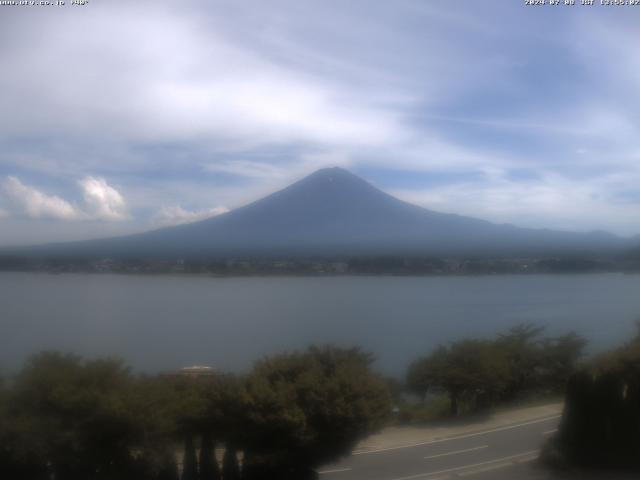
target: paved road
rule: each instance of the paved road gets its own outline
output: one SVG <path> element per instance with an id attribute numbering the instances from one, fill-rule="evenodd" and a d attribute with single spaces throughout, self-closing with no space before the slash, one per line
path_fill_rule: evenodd
<path id="1" fill-rule="evenodd" d="M 392 447 L 364 452 L 357 452 L 339 463 L 325 467 L 320 472 L 320 480 L 411 480 L 415 479 L 438 480 L 469 477 L 475 480 L 501 479 L 518 480 L 535 480 L 552 478 L 548 472 L 536 466 L 535 462 L 542 444 L 556 430 L 560 415 L 551 415 L 514 424 L 490 428 L 470 433 L 397 447 Z"/>

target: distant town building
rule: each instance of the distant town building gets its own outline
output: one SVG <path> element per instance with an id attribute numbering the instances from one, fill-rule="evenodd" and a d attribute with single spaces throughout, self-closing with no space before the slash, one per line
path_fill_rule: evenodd
<path id="1" fill-rule="evenodd" d="M 209 366 L 196 365 L 192 366 L 184 367 L 178 370 L 164 373 L 163 375 L 167 376 L 176 377 L 188 377 L 192 378 L 209 377 L 214 376 L 218 373 L 217 370 Z"/>

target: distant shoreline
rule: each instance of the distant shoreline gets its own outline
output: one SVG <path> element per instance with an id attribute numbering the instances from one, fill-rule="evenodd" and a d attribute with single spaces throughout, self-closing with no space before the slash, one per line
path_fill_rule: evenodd
<path id="1" fill-rule="evenodd" d="M 259 278 L 369 278 L 373 277 L 418 278 L 469 278 L 515 276 L 523 277 L 542 276 L 571 276 L 594 275 L 640 275 L 640 271 L 636 270 L 632 271 L 619 270 L 603 271 L 576 271 L 554 272 L 498 272 L 476 273 L 395 273 L 391 272 L 363 273 L 254 273 L 238 274 L 192 273 L 166 272 L 116 272 L 67 271 L 27 270 L 0 270 L 0 274 L 44 274 L 53 276 L 62 275 L 111 276 L 165 277 L 182 278 L 201 278 L 222 279 Z"/>
<path id="2" fill-rule="evenodd" d="M 640 273 L 640 261 L 630 257 L 593 256 L 489 257 L 470 257 L 388 256 L 274 257 L 152 258 L 38 257 L 0 256 L 0 271 L 62 273 L 100 273 L 155 275 L 192 275 L 212 277 L 283 277 L 372 276 L 462 276 L 557 274 L 586 273 Z"/>

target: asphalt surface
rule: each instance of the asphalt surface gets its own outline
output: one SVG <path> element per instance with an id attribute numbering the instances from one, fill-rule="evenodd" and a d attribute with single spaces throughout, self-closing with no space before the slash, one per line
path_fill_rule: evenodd
<path id="1" fill-rule="evenodd" d="M 539 466 L 536 461 L 541 447 L 545 440 L 555 432 L 559 421 L 559 414 L 535 419 L 531 419 L 514 424 L 501 426 L 415 444 L 355 453 L 338 463 L 319 469 L 320 480 L 441 480 L 457 478 L 512 480 L 537 480 L 554 478 L 551 473 Z"/>

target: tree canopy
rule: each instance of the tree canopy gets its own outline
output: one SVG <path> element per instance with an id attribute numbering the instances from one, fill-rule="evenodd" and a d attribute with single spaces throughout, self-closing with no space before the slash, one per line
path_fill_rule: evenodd
<path id="1" fill-rule="evenodd" d="M 381 426 L 390 409 L 386 383 L 370 370 L 371 357 L 359 350 L 330 347 L 313 347 L 304 352 L 276 355 L 262 359 L 246 377 L 219 374 L 195 378 L 173 375 L 142 376 L 133 374 L 121 361 L 113 359 L 86 360 L 74 355 L 47 352 L 33 356 L 11 382 L 0 384 L 0 477 L 27 480 L 154 480 L 178 480 L 179 471 L 176 459 L 182 458 L 182 479 L 214 480 L 222 475 L 226 480 L 260 478 L 301 479 L 315 476 L 315 466 L 348 453 L 359 439 Z M 226 449 L 223 464 L 219 465 L 214 452 L 216 443 Z M 244 467 L 238 465 L 237 451 L 244 453 Z"/>
<path id="2" fill-rule="evenodd" d="M 247 382 L 249 401 L 247 420 L 247 452 L 255 462 L 278 459 L 277 463 L 285 469 L 278 472 L 279 478 L 305 478 L 314 467 L 349 453 L 358 441 L 381 426 L 391 411 L 388 392 L 384 380 L 370 371 L 371 357 L 357 349 L 343 349 L 332 347 L 313 347 L 305 352 L 277 355 L 265 359 L 257 363 Z"/>
<path id="3" fill-rule="evenodd" d="M 492 340 L 465 339 L 437 347 L 432 353 L 413 362 L 407 370 L 406 381 L 408 389 L 422 398 L 429 392 L 444 391 L 449 397 L 451 415 L 458 415 L 462 402 L 468 410 L 478 410 L 505 401 L 515 399 L 530 391 L 561 391 L 580 359 L 586 342 L 580 337 L 573 333 L 557 337 L 542 337 L 543 328 L 525 324 L 516 327 Z"/>
<path id="4" fill-rule="evenodd" d="M 558 435 L 545 448 L 545 458 L 560 457 L 561 461 L 569 464 L 585 466 L 628 468 L 640 471 L 640 324 L 637 336 L 623 346 L 599 356 L 571 376 L 566 393 L 565 406 Z"/>

